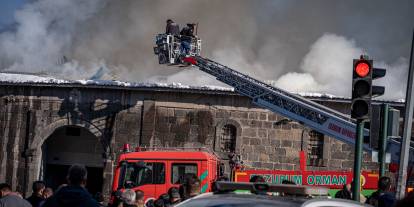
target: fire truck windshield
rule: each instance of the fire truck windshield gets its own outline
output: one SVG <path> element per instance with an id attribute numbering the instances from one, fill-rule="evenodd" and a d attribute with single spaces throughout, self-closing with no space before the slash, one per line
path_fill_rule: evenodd
<path id="1" fill-rule="evenodd" d="M 141 162 L 128 162 L 123 165 L 121 171 L 122 169 L 122 176 L 120 177 L 120 181 L 122 188 L 132 188 L 140 186 L 147 184 L 165 184 L 165 167 L 164 163 L 152 162 L 145 163 Z"/>

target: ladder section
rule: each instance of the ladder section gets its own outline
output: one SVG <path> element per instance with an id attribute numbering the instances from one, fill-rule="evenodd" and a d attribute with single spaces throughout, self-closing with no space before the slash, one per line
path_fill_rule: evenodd
<path id="1" fill-rule="evenodd" d="M 297 95 L 288 92 L 257 80 L 211 60 L 197 56 L 184 58 L 184 61 L 190 63 L 199 67 L 199 69 L 215 77 L 220 81 L 234 87 L 235 92 L 248 97 L 257 105 L 263 107 L 296 121 L 300 122 L 317 131 L 340 140 L 346 143 L 355 144 L 356 130 L 356 124 L 351 121 L 353 120 L 345 115 Z M 364 145 L 365 150 L 372 151 L 368 145 Z M 368 129 L 365 133 L 368 134 Z"/>

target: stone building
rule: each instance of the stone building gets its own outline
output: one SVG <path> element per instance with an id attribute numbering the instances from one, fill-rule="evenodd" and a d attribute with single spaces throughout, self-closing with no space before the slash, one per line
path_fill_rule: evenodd
<path id="1" fill-rule="evenodd" d="M 353 166 L 353 147 L 319 133 L 279 115 L 253 105 L 249 99 L 227 90 L 215 90 L 204 88 L 168 87 L 139 85 L 126 86 L 72 83 L 59 84 L 24 82 L 16 83 L 0 82 L 0 145 L 2 149 L 0 153 L 0 182 L 9 182 L 14 189 L 28 194 L 33 181 L 40 179 L 55 187 L 65 179 L 66 171 L 71 164 L 80 163 L 87 166 L 89 173 L 88 189 L 92 192 L 102 191 L 109 196 L 116 159 L 123 144 L 128 143 L 133 146 L 168 147 L 207 147 L 214 150 L 225 160 L 228 153 L 239 153 L 247 167 L 260 169 L 299 170 L 299 150 L 303 149 L 309 153 L 308 169 L 335 170 L 350 170 Z M 321 97 L 308 97 L 331 108 L 347 113 L 350 105 L 349 100 L 337 98 Z M 378 164 L 369 161 L 371 155 L 365 154 L 363 168 L 376 169 Z M 397 102 L 392 104 L 400 107 Z"/>

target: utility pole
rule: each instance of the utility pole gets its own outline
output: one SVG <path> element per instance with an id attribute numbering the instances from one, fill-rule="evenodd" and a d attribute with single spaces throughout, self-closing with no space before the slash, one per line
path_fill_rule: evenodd
<path id="1" fill-rule="evenodd" d="M 405 105 L 404 128 L 403 138 L 401 148 L 401 153 L 400 157 L 398 177 L 397 186 L 397 199 L 401 199 L 405 196 L 407 176 L 407 170 L 409 158 L 409 154 L 411 137 L 412 124 L 413 112 L 413 107 L 412 103 L 414 100 L 413 82 L 414 68 L 413 52 L 414 48 L 414 28 L 413 30 L 413 35 L 410 59 L 409 73 L 408 78 L 406 96 Z"/>
<path id="2" fill-rule="evenodd" d="M 364 135 L 363 130 L 364 132 L 364 120 L 358 120 L 357 123 L 357 138 L 355 142 L 355 153 L 353 177 L 352 199 L 356 201 L 360 201 L 360 190 L 361 186 L 360 179 L 361 170 L 362 162 L 362 152 Z"/>
<path id="3" fill-rule="evenodd" d="M 386 150 L 388 134 L 388 118 L 389 108 L 389 104 L 383 104 L 382 107 L 382 119 L 381 132 L 381 136 L 379 146 L 379 150 L 378 157 L 380 164 L 380 168 L 379 173 L 380 177 L 384 176 L 385 174 L 385 166 Z"/>

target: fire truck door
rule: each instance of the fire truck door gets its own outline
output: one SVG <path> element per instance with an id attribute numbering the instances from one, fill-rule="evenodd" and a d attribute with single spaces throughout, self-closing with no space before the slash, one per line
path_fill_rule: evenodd
<path id="1" fill-rule="evenodd" d="M 199 177 L 200 175 L 201 161 L 172 161 L 171 164 L 170 181 L 173 186 L 178 186 L 185 180 L 183 180 L 185 175 L 188 174 L 193 174 Z"/>
<path id="2" fill-rule="evenodd" d="M 145 167 L 141 168 L 140 168 L 134 172 L 134 173 L 136 177 L 135 180 L 137 181 L 133 184 L 137 187 L 133 189 L 136 190 L 138 189 L 143 191 L 145 196 L 145 200 L 152 199 L 157 199 L 159 195 L 157 193 L 157 187 L 165 185 L 166 180 L 165 178 L 166 170 L 166 166 L 165 162 L 160 161 L 156 161 L 150 160 L 152 161 L 145 162 Z"/>

